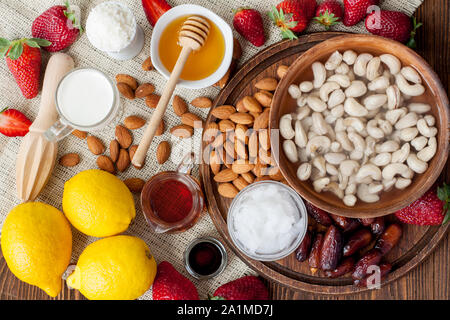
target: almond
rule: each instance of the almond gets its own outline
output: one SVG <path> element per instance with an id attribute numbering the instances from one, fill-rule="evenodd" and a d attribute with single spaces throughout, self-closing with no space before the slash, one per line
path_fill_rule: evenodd
<path id="1" fill-rule="evenodd" d="M 188 112 L 188 107 L 186 103 L 182 98 L 177 95 L 175 95 L 173 99 L 172 105 L 173 107 L 174 113 L 179 116 L 181 116 L 185 113 Z"/>
<path id="2" fill-rule="evenodd" d="M 154 69 L 152 62 L 150 57 L 148 57 L 142 64 L 142 69 L 145 71 L 150 71 Z"/>
<path id="3" fill-rule="evenodd" d="M 125 149 L 120 149 L 119 154 L 119 156 L 116 163 L 117 169 L 121 172 L 125 171 L 128 167 L 131 161 L 128 151 Z"/>
<path id="4" fill-rule="evenodd" d="M 135 78 L 129 75 L 125 74 L 117 74 L 116 77 L 116 82 L 119 83 L 124 83 L 128 85 L 133 91 L 137 89 L 138 85 L 138 84 Z"/>
<path id="5" fill-rule="evenodd" d="M 243 104 L 246 110 L 247 110 L 250 112 L 261 112 L 262 110 L 262 106 L 254 97 L 250 96 L 245 96 L 243 99 Z"/>
<path id="6" fill-rule="evenodd" d="M 255 176 L 250 172 L 245 173 L 241 174 L 241 177 L 249 184 L 253 183 L 255 179 Z"/>
<path id="7" fill-rule="evenodd" d="M 237 178 L 238 176 L 232 169 L 226 168 L 219 172 L 214 176 L 214 181 L 219 182 L 230 182 Z"/>
<path id="8" fill-rule="evenodd" d="M 81 139 L 86 139 L 87 135 L 87 132 L 78 130 L 77 131 L 76 129 L 72 131 L 72 134 L 77 137 Z"/>
<path id="9" fill-rule="evenodd" d="M 229 183 L 222 183 L 218 185 L 218 191 L 220 195 L 226 198 L 234 198 L 239 192 L 239 191 L 233 184 Z"/>
<path id="10" fill-rule="evenodd" d="M 266 108 L 255 120 L 253 125 L 253 129 L 256 130 L 264 129 L 268 128 L 270 112 L 270 108 Z"/>
<path id="11" fill-rule="evenodd" d="M 183 124 L 171 128 L 170 131 L 171 134 L 179 138 L 187 138 L 191 137 L 194 133 L 194 131 L 193 127 Z"/>
<path id="12" fill-rule="evenodd" d="M 258 133 L 258 139 L 261 146 L 264 150 L 269 150 L 270 148 L 270 143 L 269 130 L 267 129 L 260 129 Z"/>
<path id="13" fill-rule="evenodd" d="M 209 122 L 204 131 L 203 136 L 203 141 L 204 141 L 208 144 L 213 142 L 215 139 L 219 131 L 219 126 L 217 123 L 213 122 Z"/>
<path id="14" fill-rule="evenodd" d="M 154 109 L 155 108 L 156 108 L 159 102 L 160 98 L 160 96 L 156 94 L 151 94 L 147 96 L 145 101 L 147 106 Z"/>
<path id="15" fill-rule="evenodd" d="M 240 174 L 244 173 L 249 172 L 255 167 L 255 165 L 250 163 L 247 161 L 237 161 L 232 164 L 232 169 L 234 173 Z"/>
<path id="16" fill-rule="evenodd" d="M 230 116 L 231 115 L 236 112 L 236 110 L 233 106 L 229 105 L 224 105 L 214 108 L 211 112 L 211 113 L 215 118 L 222 119 L 228 119 Z"/>
<path id="17" fill-rule="evenodd" d="M 132 160 L 135 153 L 138 147 L 138 145 L 134 145 L 130 147 L 128 151 L 129 153 L 130 161 Z M 133 165 L 135 168 L 139 170 L 142 169 L 143 165 L 142 167 L 138 167 Z"/>
<path id="18" fill-rule="evenodd" d="M 155 91 L 155 87 L 151 84 L 149 83 L 143 83 L 145 84 L 141 84 L 135 91 L 135 97 L 138 98 L 142 98 L 146 97 L 151 94 Z"/>
<path id="19" fill-rule="evenodd" d="M 163 134 L 165 130 L 165 123 L 163 119 L 162 118 L 155 133 L 155 136 L 159 136 Z"/>
<path id="20" fill-rule="evenodd" d="M 170 145 L 167 141 L 163 141 L 158 145 L 156 153 L 156 158 L 159 164 L 161 164 L 165 163 L 168 159 L 170 155 L 171 149 Z"/>
<path id="21" fill-rule="evenodd" d="M 224 142 L 224 148 L 227 156 L 233 159 L 236 159 L 237 155 L 235 149 L 235 144 L 232 142 L 228 140 Z M 228 163 L 230 163 L 229 161 Z"/>
<path id="22" fill-rule="evenodd" d="M 117 125 L 115 131 L 115 137 L 119 144 L 122 148 L 127 149 L 132 144 L 133 140 L 132 134 L 131 133 L 128 129 L 121 125 Z"/>
<path id="23" fill-rule="evenodd" d="M 220 131 L 223 132 L 234 130 L 236 126 L 234 122 L 228 119 L 224 119 L 224 120 L 219 121 L 218 126 Z"/>
<path id="24" fill-rule="evenodd" d="M 190 126 L 194 128 L 202 128 L 203 126 L 203 120 L 198 116 L 192 113 L 186 112 L 188 113 L 184 113 L 181 117 L 181 122 L 186 125 Z"/>
<path id="25" fill-rule="evenodd" d="M 105 152 L 105 147 L 102 141 L 98 138 L 94 136 L 88 136 L 87 139 L 87 144 L 90 151 L 95 155 L 99 155 Z"/>
<path id="26" fill-rule="evenodd" d="M 287 72 L 289 67 L 285 65 L 280 65 L 280 67 L 279 65 L 277 69 L 276 73 L 277 71 L 277 76 L 281 79 L 285 76 Z"/>
<path id="27" fill-rule="evenodd" d="M 109 150 L 110 148 L 110 156 L 111 160 L 115 163 L 117 160 L 119 155 L 120 147 L 120 146 L 117 140 L 116 141 L 115 139 L 110 142 Z"/>
<path id="28" fill-rule="evenodd" d="M 236 104 L 236 108 L 237 112 L 248 112 L 248 111 L 245 107 L 243 103 L 243 98 L 239 100 Z"/>
<path id="29" fill-rule="evenodd" d="M 247 126 L 242 124 L 237 124 L 235 130 L 236 138 L 246 144 L 248 143 L 248 134 L 249 134 Z"/>
<path id="30" fill-rule="evenodd" d="M 59 164 L 66 167 L 71 167 L 75 166 L 80 162 L 80 158 L 78 154 L 74 153 L 70 153 L 63 155 L 59 160 Z"/>
<path id="31" fill-rule="evenodd" d="M 198 97 L 191 101 L 191 105 L 198 108 L 209 108 L 212 106 L 212 102 L 210 98 L 203 96 L 199 97 Z"/>
<path id="32" fill-rule="evenodd" d="M 259 157 L 259 161 L 264 164 L 271 165 L 276 165 L 274 160 L 271 155 L 271 152 L 260 147 L 258 155 Z"/>
<path id="33" fill-rule="evenodd" d="M 209 160 L 209 164 L 214 175 L 215 175 L 220 171 L 221 163 L 220 157 L 217 154 L 215 150 L 211 151 Z"/>
<path id="34" fill-rule="evenodd" d="M 131 192 L 140 193 L 142 190 L 145 184 L 145 182 L 143 179 L 137 178 L 131 178 L 124 180 L 124 182 L 125 184 Z"/>
<path id="35" fill-rule="evenodd" d="M 248 155 L 246 145 L 241 140 L 237 139 L 235 141 L 235 151 L 237 155 L 238 159 L 248 159 Z"/>
<path id="36" fill-rule="evenodd" d="M 231 115 L 230 116 L 230 120 L 231 120 L 237 124 L 249 125 L 253 123 L 254 119 L 254 118 L 251 114 L 247 113 L 235 113 Z"/>
<path id="37" fill-rule="evenodd" d="M 264 78 L 255 83 L 255 86 L 257 89 L 271 91 L 275 91 L 278 84 L 278 80 L 274 79 L 276 78 L 267 77 L 265 78 Z"/>
<path id="38" fill-rule="evenodd" d="M 138 116 L 129 116 L 124 119 L 124 123 L 125 127 L 131 130 L 139 129 L 140 128 L 145 125 L 146 121 L 140 117 Z"/>
<path id="39" fill-rule="evenodd" d="M 219 133 L 215 138 L 213 142 L 211 144 L 212 147 L 217 149 L 218 148 L 223 145 L 226 140 L 226 138 L 225 134 Z"/>
<path id="40" fill-rule="evenodd" d="M 108 156 L 102 155 L 97 158 L 96 162 L 99 169 L 106 171 L 112 174 L 116 173 L 115 172 L 115 169 L 114 164 L 111 159 Z"/>
<path id="41" fill-rule="evenodd" d="M 252 168 L 252 172 L 256 177 L 260 177 L 263 176 L 267 174 L 267 165 L 264 164 L 259 161 L 257 161 L 253 169 Z"/>
<path id="42" fill-rule="evenodd" d="M 254 94 L 254 98 L 263 106 L 266 107 L 270 107 L 272 102 L 273 96 L 273 94 L 268 91 L 264 90 L 260 90 Z"/>
<path id="43" fill-rule="evenodd" d="M 232 182 L 235 187 L 240 191 L 246 187 L 250 184 L 241 176 L 240 176 Z"/>
<path id="44" fill-rule="evenodd" d="M 135 94 L 133 90 L 130 86 L 125 83 L 117 83 L 117 88 L 120 93 L 126 98 L 132 100 L 135 98 Z"/>
<path id="45" fill-rule="evenodd" d="M 259 147 L 258 142 L 258 135 L 257 131 L 253 131 L 250 135 L 248 144 L 249 154 L 250 159 L 253 159 L 257 157 L 258 155 L 258 151 Z"/>

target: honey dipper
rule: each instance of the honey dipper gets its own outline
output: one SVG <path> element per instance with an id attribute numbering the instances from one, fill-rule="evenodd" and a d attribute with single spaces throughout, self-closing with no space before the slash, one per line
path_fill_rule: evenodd
<path id="1" fill-rule="evenodd" d="M 210 26 L 207 20 L 202 17 L 193 15 L 189 17 L 183 24 L 179 33 L 179 44 L 181 45 L 182 49 L 161 97 L 141 140 L 132 160 L 133 165 L 139 168 L 143 165 L 147 152 L 160 122 L 164 114 L 170 99 L 172 95 L 181 73 L 188 58 L 192 51 L 199 50 L 204 44 L 209 34 Z"/>

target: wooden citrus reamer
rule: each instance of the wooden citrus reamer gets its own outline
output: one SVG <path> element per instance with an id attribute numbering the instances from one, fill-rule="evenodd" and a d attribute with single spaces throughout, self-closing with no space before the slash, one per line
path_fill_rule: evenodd
<path id="1" fill-rule="evenodd" d="M 199 16 L 191 16 L 183 24 L 179 33 L 179 44 L 181 45 L 182 49 L 167 84 L 156 108 L 146 129 L 132 160 L 133 165 L 140 168 L 143 164 L 148 150 L 154 136 L 157 128 L 164 114 L 170 99 L 172 95 L 181 73 L 188 58 L 192 51 L 199 50 L 204 44 L 209 33 L 210 26 L 207 20 Z"/>

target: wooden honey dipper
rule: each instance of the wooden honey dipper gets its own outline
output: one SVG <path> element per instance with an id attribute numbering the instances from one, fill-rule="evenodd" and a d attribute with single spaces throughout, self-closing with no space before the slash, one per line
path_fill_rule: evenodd
<path id="1" fill-rule="evenodd" d="M 210 26 L 207 20 L 202 17 L 193 15 L 189 17 L 183 24 L 179 32 L 179 43 L 182 49 L 161 97 L 154 112 L 135 153 L 132 160 L 133 165 L 139 168 L 143 165 L 146 155 L 153 138 L 166 109 L 187 59 L 193 50 L 194 51 L 199 50 L 204 44 L 209 34 Z"/>

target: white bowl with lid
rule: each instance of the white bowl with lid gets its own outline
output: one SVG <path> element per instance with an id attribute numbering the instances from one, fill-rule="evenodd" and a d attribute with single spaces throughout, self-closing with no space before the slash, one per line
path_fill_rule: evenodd
<path id="1" fill-rule="evenodd" d="M 184 4 L 172 8 L 163 14 L 158 20 L 153 30 L 151 41 L 151 46 L 150 53 L 153 66 L 167 79 L 169 79 L 170 73 L 163 64 L 159 56 L 159 43 L 163 32 L 168 25 L 174 20 L 183 16 L 196 15 L 202 16 L 213 22 L 218 28 L 222 34 L 225 42 L 225 49 L 224 56 L 220 65 L 211 75 L 203 79 L 193 81 L 180 79 L 177 85 L 185 88 L 194 89 L 199 89 L 211 86 L 220 80 L 228 70 L 232 61 L 233 47 L 233 35 L 231 27 L 220 17 L 210 10 L 198 5 Z"/>

